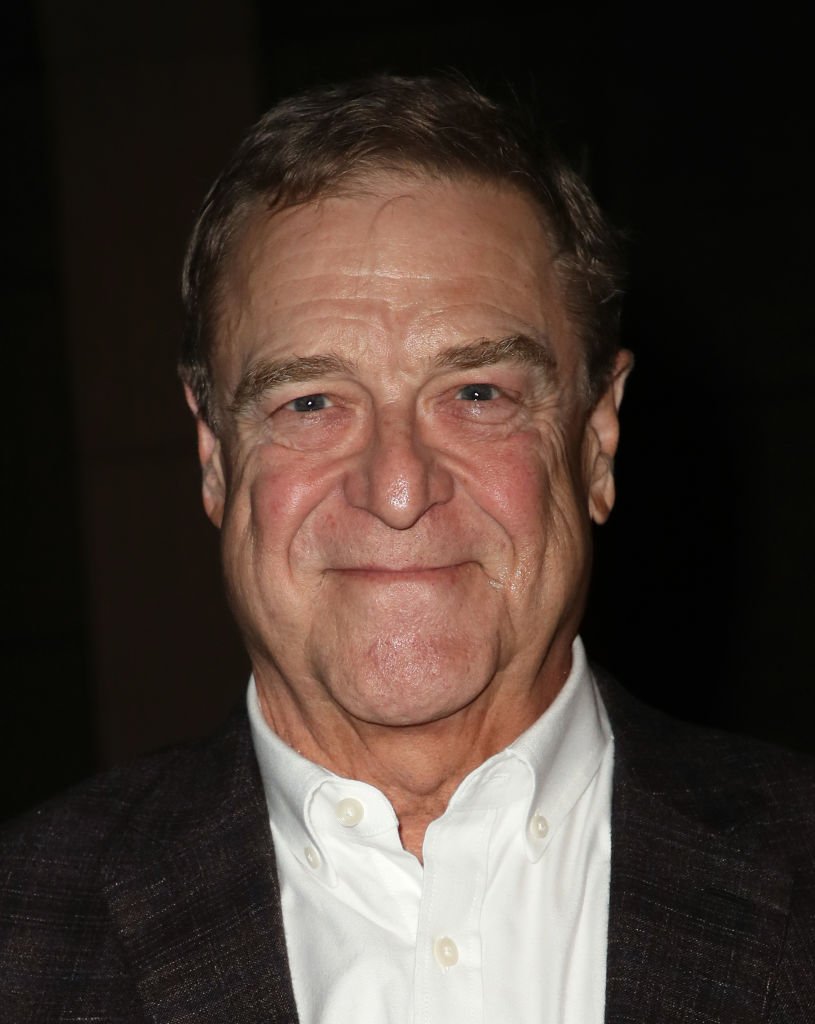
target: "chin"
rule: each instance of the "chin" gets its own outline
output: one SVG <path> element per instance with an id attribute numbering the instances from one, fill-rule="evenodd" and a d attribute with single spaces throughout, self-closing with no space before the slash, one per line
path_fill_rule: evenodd
<path id="1" fill-rule="evenodd" d="M 401 726 L 421 725 L 447 718 L 470 704 L 487 689 L 497 670 L 497 644 L 485 643 L 484 638 L 469 637 L 466 643 L 449 635 L 434 638 L 418 632 L 378 636 L 370 643 L 353 650 L 349 648 L 341 663 L 349 667 L 344 672 L 335 662 L 333 666 L 319 666 L 326 686 L 336 702 L 357 719 L 374 724 Z"/>

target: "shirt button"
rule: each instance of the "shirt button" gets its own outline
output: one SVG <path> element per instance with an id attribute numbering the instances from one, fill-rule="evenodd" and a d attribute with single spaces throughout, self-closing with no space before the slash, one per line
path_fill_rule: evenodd
<path id="1" fill-rule="evenodd" d="M 546 818 L 540 813 L 535 813 L 532 817 L 529 824 L 529 830 L 530 836 L 534 839 L 541 840 L 545 838 L 549 830 L 549 825 Z"/>
<path id="2" fill-rule="evenodd" d="M 451 938 L 445 936 L 435 939 L 433 950 L 435 958 L 441 967 L 446 968 L 452 967 L 458 962 L 459 956 L 457 946 Z"/>
<path id="3" fill-rule="evenodd" d="M 345 827 L 353 827 L 359 824 L 364 815 L 364 808 L 361 802 L 354 798 L 346 798 L 339 801 L 335 807 L 335 812 L 338 822 Z"/>
<path id="4" fill-rule="evenodd" d="M 307 846 L 304 850 L 304 854 L 309 867 L 316 870 L 320 867 L 321 859 L 317 850 L 312 846 Z"/>

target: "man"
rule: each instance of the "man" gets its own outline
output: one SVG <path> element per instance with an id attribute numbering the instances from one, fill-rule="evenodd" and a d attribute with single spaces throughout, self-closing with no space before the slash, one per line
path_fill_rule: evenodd
<path id="1" fill-rule="evenodd" d="M 253 663 L 247 708 L 213 741 L 160 755 L 89 784 L 17 825 L 4 842 L 3 1020 L 396 1022 L 400 1021 L 801 1021 L 815 1014 L 815 793 L 812 766 L 791 756 L 674 723 L 642 708 L 589 666 L 577 635 L 589 576 L 591 522 L 603 523 L 613 507 L 619 405 L 632 358 L 617 343 L 619 275 L 612 237 L 582 183 L 511 116 L 457 81 L 382 78 L 298 97 L 267 113 L 211 191 L 194 232 L 184 276 L 188 323 L 181 373 L 197 426 L 205 510 L 221 531 L 227 589 Z"/>

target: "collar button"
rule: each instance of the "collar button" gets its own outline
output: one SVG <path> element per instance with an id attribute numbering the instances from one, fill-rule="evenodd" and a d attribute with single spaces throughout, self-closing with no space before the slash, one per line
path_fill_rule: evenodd
<path id="1" fill-rule="evenodd" d="M 529 834 L 532 839 L 542 840 L 547 836 L 549 829 L 549 825 L 547 820 L 543 814 L 537 812 L 531 818 L 529 824 Z"/>
<path id="2" fill-rule="evenodd" d="M 365 812 L 364 807 L 360 801 L 354 798 L 345 798 L 336 803 L 335 810 L 336 817 L 340 825 L 347 828 L 354 827 L 359 824 L 363 817 Z"/>

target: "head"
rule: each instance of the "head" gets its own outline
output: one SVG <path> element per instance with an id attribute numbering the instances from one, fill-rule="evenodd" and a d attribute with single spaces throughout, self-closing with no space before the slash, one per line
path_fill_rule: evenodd
<path id="1" fill-rule="evenodd" d="M 277 104 L 255 124 L 207 195 L 190 240 L 182 283 L 186 320 L 180 367 L 182 378 L 194 395 L 200 415 L 212 425 L 217 416 L 210 355 L 217 343 L 224 269 L 249 220 L 260 210 L 273 213 L 326 196 L 339 195 L 386 171 L 442 180 L 473 180 L 506 185 L 527 195 L 544 223 L 563 297 L 583 346 L 583 384 L 589 401 L 595 400 L 607 386 L 619 344 L 622 265 L 616 238 L 583 182 L 561 157 L 543 130 L 523 109 L 499 106 L 459 77 L 403 78 L 383 75 L 335 87 L 316 89 Z"/>
<path id="2" fill-rule="evenodd" d="M 584 601 L 590 562 L 590 521 L 603 522 L 613 504 L 612 460 L 617 441 L 617 411 L 628 364 L 616 341 L 617 286 L 610 235 L 583 184 L 556 158 L 546 154 L 505 113 L 459 81 L 378 79 L 285 102 L 262 118 L 210 194 L 193 237 L 184 280 L 189 320 L 182 372 L 198 425 L 205 508 L 221 530 L 226 580 L 258 681 L 290 742 L 342 721 L 371 727 L 424 726 L 474 714 L 500 721 L 495 742 L 507 742 L 543 709 L 565 677 Z"/>

